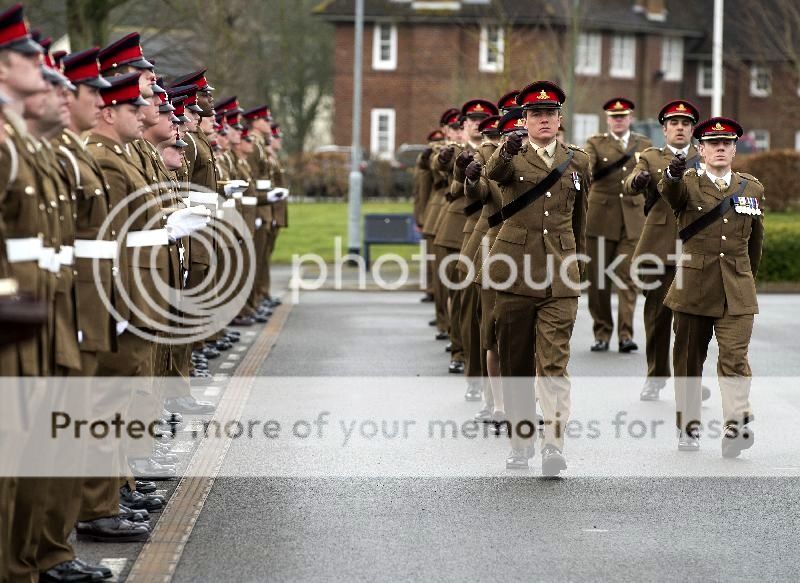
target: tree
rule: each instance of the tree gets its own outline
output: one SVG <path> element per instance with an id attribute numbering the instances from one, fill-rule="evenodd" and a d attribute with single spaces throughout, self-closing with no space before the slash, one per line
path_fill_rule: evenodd
<path id="1" fill-rule="evenodd" d="M 129 0 L 67 0 L 67 29 L 72 46 L 87 47 L 95 45 L 101 47 L 107 44 L 110 30 L 109 19 L 112 10 L 129 2 Z"/>

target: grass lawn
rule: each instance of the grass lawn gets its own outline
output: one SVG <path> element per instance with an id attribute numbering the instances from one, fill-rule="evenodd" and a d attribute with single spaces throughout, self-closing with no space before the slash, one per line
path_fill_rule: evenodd
<path id="1" fill-rule="evenodd" d="M 297 203 L 289 205 L 289 227 L 281 231 L 273 257 L 273 263 L 291 264 L 293 254 L 317 253 L 327 262 L 333 262 L 335 251 L 335 237 L 342 237 L 342 254 L 346 254 L 348 242 L 348 208 L 346 203 Z M 389 202 L 381 203 L 367 202 L 362 205 L 362 214 L 381 213 L 413 213 L 412 202 Z M 409 260 L 412 254 L 418 252 L 419 247 L 412 245 L 371 245 L 372 262 L 382 253 L 396 253 Z"/>

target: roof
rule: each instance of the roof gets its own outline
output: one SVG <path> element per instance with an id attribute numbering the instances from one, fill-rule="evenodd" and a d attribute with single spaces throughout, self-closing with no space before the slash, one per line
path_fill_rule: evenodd
<path id="1" fill-rule="evenodd" d="M 462 23 L 492 20 L 520 24 L 545 24 L 565 26 L 571 22 L 571 11 L 568 3 L 561 0 L 490 0 L 484 3 L 450 1 L 446 2 L 435 2 L 391 0 L 365 0 L 365 21 L 391 20 L 402 23 L 431 22 L 451 22 Z M 584 29 L 603 30 L 607 29 L 631 32 L 660 32 L 701 38 L 711 26 L 711 16 L 705 4 L 710 4 L 710 0 L 687 2 L 683 0 L 666 0 L 667 12 L 665 21 L 649 20 L 647 15 L 633 10 L 633 0 L 581 0 L 581 24 Z M 323 0 L 313 11 L 322 18 L 332 22 L 352 22 L 354 18 L 354 0 Z M 431 9 L 423 7 L 427 4 L 435 8 Z"/>

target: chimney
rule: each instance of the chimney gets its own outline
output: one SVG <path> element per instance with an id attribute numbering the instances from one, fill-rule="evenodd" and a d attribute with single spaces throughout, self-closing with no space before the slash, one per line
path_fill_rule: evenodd
<path id="1" fill-rule="evenodd" d="M 666 20 L 666 0 L 644 0 L 643 4 L 646 6 L 646 15 L 648 20 L 662 22 Z"/>

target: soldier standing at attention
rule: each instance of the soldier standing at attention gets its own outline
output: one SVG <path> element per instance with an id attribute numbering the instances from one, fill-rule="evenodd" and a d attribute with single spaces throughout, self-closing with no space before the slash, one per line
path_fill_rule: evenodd
<path id="1" fill-rule="evenodd" d="M 659 265 L 664 266 L 661 274 L 648 273 L 639 275 L 645 285 L 644 322 L 646 338 L 647 379 L 640 395 L 641 400 L 648 401 L 658 400 L 660 392 L 671 375 L 670 346 L 672 331 L 672 311 L 664 305 L 664 299 L 675 275 L 675 263 L 674 258 L 677 236 L 677 225 L 674 213 L 667 203 L 658 193 L 657 186 L 668 164 L 677 153 L 687 158 L 687 167 L 699 167 L 699 154 L 691 142 L 693 129 L 699 120 L 699 112 L 695 106 L 686 100 L 675 100 L 664 105 L 659 113 L 658 118 L 663 127 L 666 144 L 664 148 L 649 148 L 642 152 L 634 169 L 625 179 L 624 190 L 626 196 L 644 195 L 644 205 L 645 223 L 633 259 L 649 269 Z"/>
<path id="2" fill-rule="evenodd" d="M 633 320 L 637 291 L 630 274 L 631 259 L 644 223 L 644 197 L 637 193 L 627 196 L 623 192 L 624 179 L 633 168 L 639 153 L 652 145 L 648 138 L 630 131 L 634 103 L 622 96 L 607 101 L 603 107 L 606 113 L 609 132 L 589 137 L 585 150 L 590 157 L 593 171 L 586 228 L 588 250 L 591 261 L 588 272 L 589 286 L 589 310 L 594 322 L 593 331 L 595 340 L 591 351 L 607 351 L 614 326 L 611 308 L 611 280 L 604 272 L 613 263 L 618 264 L 614 271 L 623 285 L 617 286 L 618 304 L 617 330 L 619 341 L 619 351 L 626 353 L 639 349 L 633 339 Z"/>
<path id="3" fill-rule="evenodd" d="M 482 284 L 498 288 L 494 310 L 501 373 L 506 393 L 506 407 L 512 422 L 512 453 L 505 463 L 508 469 L 525 469 L 534 453 L 530 439 L 534 434 L 535 409 L 526 406 L 522 411 L 515 402 L 533 402 L 524 394 L 533 392 L 537 367 L 542 377 L 536 385 L 545 425 L 541 472 L 547 476 L 556 476 L 567 467 L 563 453 L 563 429 L 570 414 L 570 387 L 567 375 L 571 337 L 577 312 L 581 268 L 576 257 L 585 251 L 586 194 L 591 181 L 589 156 L 577 147 L 561 145 L 555 138 L 561 121 L 561 107 L 567 97 L 559 86 L 549 81 L 537 81 L 522 90 L 516 100 L 526 113 L 527 139 L 524 145 L 521 133 L 512 133 L 486 164 L 486 177 L 500 183 L 503 206 L 499 217 L 489 218 L 490 227 L 500 218 L 502 224 L 481 275 Z"/>
<path id="4" fill-rule="evenodd" d="M 717 367 L 722 399 L 724 431 L 722 442 L 722 457 L 734 457 L 753 445 L 754 433 L 747 425 L 753 418 L 749 397 L 752 372 L 748 360 L 748 351 L 755 315 L 758 311 L 755 280 L 761 258 L 764 230 L 761 203 L 765 190 L 754 176 L 731 171 L 736 152 L 736 142 L 743 133 L 741 126 L 732 119 L 715 117 L 698 124 L 693 136 L 700 141 L 699 151 L 706 164 L 705 170 L 687 169 L 686 158 L 680 153 L 674 157 L 658 186 L 659 192 L 676 213 L 680 238 L 684 245 L 677 275 L 665 299 L 666 306 L 673 310 L 676 339 L 673 358 L 676 380 L 676 420 L 680 433 L 678 448 L 682 451 L 699 450 L 702 370 L 711 336 L 715 334 L 719 347 Z"/>

